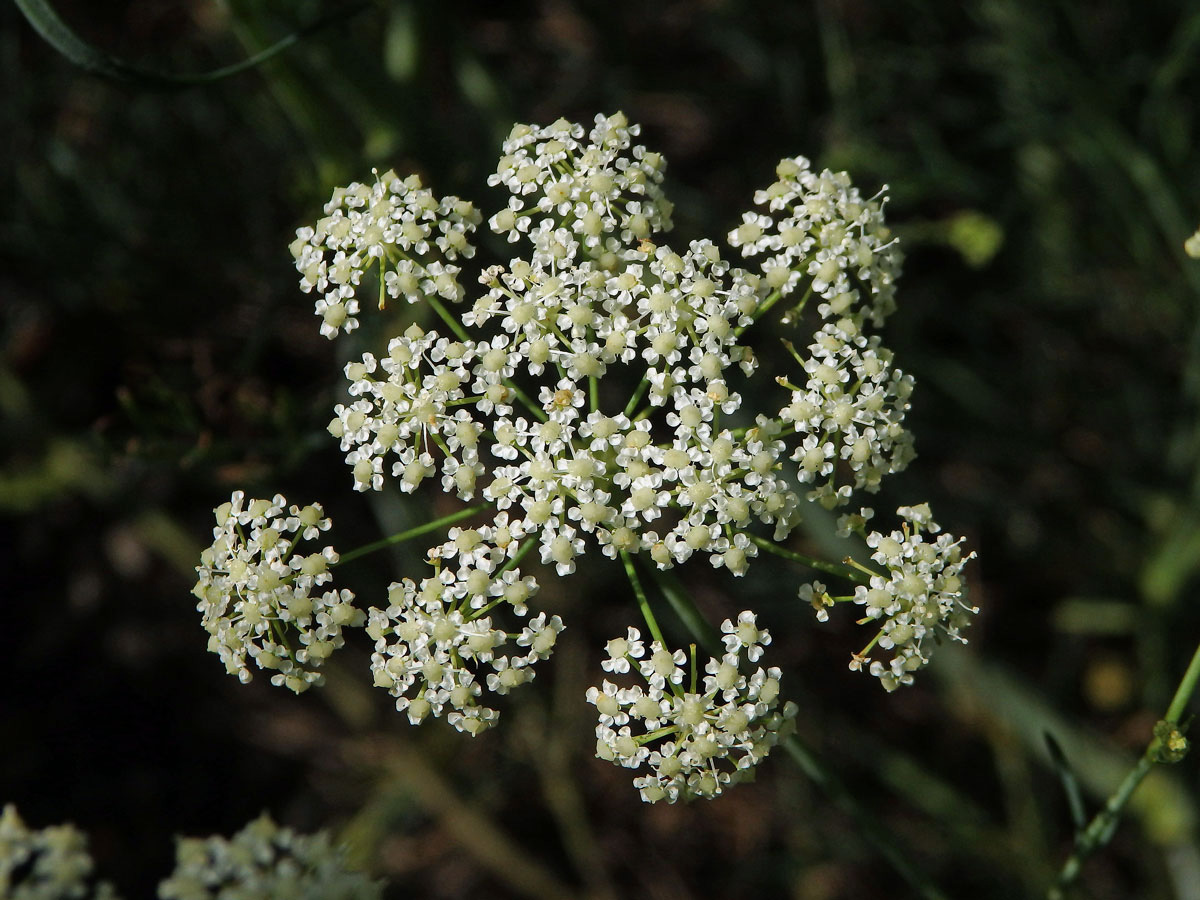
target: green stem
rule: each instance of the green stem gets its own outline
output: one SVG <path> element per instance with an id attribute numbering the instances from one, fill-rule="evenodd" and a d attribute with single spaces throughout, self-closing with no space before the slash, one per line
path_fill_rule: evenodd
<path id="1" fill-rule="evenodd" d="M 398 544 L 474 516 L 493 507 L 491 502 L 464 509 L 432 521 L 398 533 L 342 554 L 335 565 L 340 565 L 387 547 Z"/>
<path id="2" fill-rule="evenodd" d="M 774 306 L 782 296 L 781 290 L 776 289 L 761 302 L 752 314 L 752 322 L 747 325 L 738 327 L 734 329 L 735 336 L 740 336 L 746 329 Z"/>
<path id="3" fill-rule="evenodd" d="M 675 575 L 669 572 L 656 569 L 653 574 L 657 585 L 673 610 L 698 643 L 710 654 L 719 656 L 723 651 L 719 633 L 696 607 L 691 597 Z"/>
<path id="4" fill-rule="evenodd" d="M 805 292 L 805 293 L 799 302 L 785 315 L 785 319 L 789 317 L 794 320 L 801 315 L 812 295 L 813 291 L 811 280 Z"/>
<path id="5" fill-rule="evenodd" d="M 506 380 L 504 383 L 522 402 L 533 415 L 543 423 L 549 420 L 548 414 L 511 380 Z"/>
<path id="6" fill-rule="evenodd" d="M 1174 725 L 1178 723 L 1183 714 L 1200 678 L 1200 646 L 1198 646 L 1169 706 L 1164 720 Z"/>
<path id="7" fill-rule="evenodd" d="M 781 557 L 800 564 L 812 569 L 843 578 L 859 584 L 869 584 L 870 574 L 868 570 L 856 568 L 845 564 L 831 563 L 784 548 L 767 539 L 757 535 L 747 534 L 751 541 L 761 548 Z"/>
<path id="8" fill-rule="evenodd" d="M 770 435 L 770 439 L 782 439 L 797 433 L 797 425 L 793 422 L 786 422 L 781 419 L 767 419 L 761 424 L 757 422 L 753 425 L 743 426 L 730 431 L 731 437 L 744 438 L 752 431 L 757 431 L 763 434 Z M 769 430 L 769 426 L 775 426 L 779 429 L 775 431 Z"/>
<path id="9" fill-rule="evenodd" d="M 678 725 L 669 725 L 648 733 L 634 737 L 635 742 L 639 745 L 643 745 L 648 744 L 672 734 L 677 734 L 680 730 Z"/>
<path id="10" fill-rule="evenodd" d="M 628 417 L 632 416 L 638 404 L 645 393 L 649 386 L 649 379 L 643 378 L 639 383 L 623 412 Z"/>
<path id="11" fill-rule="evenodd" d="M 471 339 L 469 334 L 458 319 L 454 317 L 441 301 L 435 295 L 426 295 L 425 299 L 438 315 L 458 338 L 463 341 L 470 341 Z"/>
<path id="12" fill-rule="evenodd" d="M 796 350 L 793 343 L 789 340 L 785 338 L 780 338 L 781 342 L 785 348 L 797 363 L 803 368 L 805 361 Z"/>
<path id="13" fill-rule="evenodd" d="M 497 571 L 494 577 L 497 577 L 518 566 L 523 559 L 537 543 L 537 539 L 532 537 L 527 539 L 520 547 L 515 555 L 506 561 L 502 567 Z"/>
<path id="14" fill-rule="evenodd" d="M 666 642 L 651 609 L 643 586 L 634 566 L 633 561 L 627 551 L 621 551 L 620 555 L 627 575 L 634 590 L 642 615 L 653 638 L 666 648 Z"/>
<path id="15" fill-rule="evenodd" d="M 1048 900 L 1061 900 L 1065 895 L 1065 891 L 1077 878 L 1086 859 L 1109 843 L 1114 835 L 1122 812 L 1137 788 L 1157 762 L 1161 762 L 1167 734 L 1176 729 L 1155 728 L 1155 735 L 1136 764 L 1084 830 L 1077 834 L 1073 851 L 1062 867 L 1054 885 L 1047 892 Z M 1162 723 L 1168 726 L 1177 725 L 1193 695 L 1200 676 L 1200 646 L 1198 646 L 1176 690 Z"/>

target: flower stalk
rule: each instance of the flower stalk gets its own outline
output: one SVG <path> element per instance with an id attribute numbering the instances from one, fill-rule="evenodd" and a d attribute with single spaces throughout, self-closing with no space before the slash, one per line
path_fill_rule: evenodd
<path id="1" fill-rule="evenodd" d="M 1200 679 L 1200 646 L 1197 647 L 1177 687 L 1163 719 L 1156 724 L 1153 736 L 1142 755 L 1101 809 L 1077 835 L 1072 851 L 1060 870 L 1054 884 L 1047 892 L 1047 900 L 1062 900 L 1067 889 L 1078 879 L 1085 861 L 1110 842 L 1116 831 L 1122 813 L 1135 791 L 1156 764 L 1180 762 L 1186 754 L 1189 745 L 1180 722 Z"/>

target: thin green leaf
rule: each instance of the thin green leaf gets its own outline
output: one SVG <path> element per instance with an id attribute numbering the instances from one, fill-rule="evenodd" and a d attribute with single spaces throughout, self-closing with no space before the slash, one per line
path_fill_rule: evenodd
<path id="1" fill-rule="evenodd" d="M 673 610 L 688 630 L 708 653 L 721 653 L 721 641 L 720 634 L 697 609 L 686 589 L 673 574 L 654 567 L 651 571 L 653 579 Z"/>
<path id="2" fill-rule="evenodd" d="M 163 89 L 177 89 L 208 84 L 253 68 L 297 43 L 303 38 L 333 23 L 350 18 L 371 6 L 370 0 L 360 0 L 319 18 L 241 62 L 202 73 L 186 74 L 166 73 L 134 65 L 100 50 L 79 37 L 58 15 L 46 0 L 15 0 L 16 6 L 42 38 L 75 65 L 95 75 L 144 87 Z"/>
<path id="3" fill-rule="evenodd" d="M 1051 760 L 1059 776 L 1068 804 L 1073 825 L 1077 833 L 1082 832 L 1086 825 L 1086 816 L 1080 786 L 1060 744 L 1050 731 L 1045 731 L 1043 735 Z"/>

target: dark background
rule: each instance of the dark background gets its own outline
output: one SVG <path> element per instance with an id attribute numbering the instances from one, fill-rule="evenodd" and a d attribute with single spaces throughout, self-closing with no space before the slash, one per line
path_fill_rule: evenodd
<path id="1" fill-rule="evenodd" d="M 619 574 L 601 565 L 544 590 L 569 624 L 555 662 L 506 706 L 501 727 L 474 742 L 437 723 L 411 729 L 363 674 L 367 648 L 356 643 L 335 658 L 328 687 L 297 698 L 259 679 L 243 688 L 207 653 L 189 592 L 214 507 L 234 489 L 326 504 L 335 546 L 347 550 L 427 514 L 425 506 L 357 495 L 324 426 L 342 389 L 343 344 L 323 340 L 285 249 L 296 227 L 314 219 L 332 187 L 390 166 L 493 210 L 503 199 L 483 184 L 511 124 L 623 110 L 666 157 L 679 241 L 727 232 L 785 154 L 848 170 L 867 195 L 890 184 L 889 215 L 909 258 L 886 341 L 918 383 L 911 420 L 921 456 L 874 504 L 880 511 L 928 498 L 941 521 L 980 553 L 968 574 L 980 614 L 968 653 L 946 649 L 913 687 L 890 696 L 844 666 L 862 638 L 847 620 L 819 627 L 794 598 L 802 573 L 761 561 L 744 581 L 684 571 L 714 620 L 751 605 L 772 629 L 803 734 L 910 860 L 954 897 L 1039 896 L 1071 847 L 1068 807 L 1043 747 L 1046 729 L 1062 743 L 1093 805 L 1110 792 L 1147 740 L 1200 636 L 1194 577 L 1200 551 L 1197 471 L 1200 262 L 1185 259 L 1181 244 L 1200 222 L 1200 8 L 1171 2 L 1069 4 L 1039 1 L 542 3 L 384 4 L 317 34 L 257 71 L 182 93 L 107 82 L 81 72 L 39 39 L 9 3 L 0 11 L 0 545 L 11 562 L 0 588 L 0 802 L 14 802 L 33 826 L 72 820 L 89 832 L 98 868 L 129 897 L 149 896 L 171 867 L 172 834 L 231 833 L 264 809 L 298 829 L 334 828 L 399 897 L 906 897 L 912 895 L 846 814 L 780 754 L 749 784 L 712 803 L 644 808 L 624 771 L 591 758 L 594 722 L 582 693 L 597 677 L 601 645 L 635 617 Z M 115 55 L 170 71 L 199 71 L 238 60 L 336 5 L 277 0 L 63 3 L 59 12 L 85 38 Z M 1112 846 L 1084 869 L 1085 897 L 1197 897 L 1197 765 L 1191 758 L 1141 790 Z M 356 565 L 345 577 L 366 604 L 417 561 L 420 548 Z"/>

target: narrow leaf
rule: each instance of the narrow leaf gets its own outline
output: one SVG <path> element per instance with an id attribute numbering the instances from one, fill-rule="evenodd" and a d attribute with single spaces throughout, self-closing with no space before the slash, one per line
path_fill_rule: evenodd
<path id="1" fill-rule="evenodd" d="M 1045 731 L 1043 735 L 1051 760 L 1060 779 L 1066 796 L 1073 824 L 1077 833 L 1082 831 L 1086 826 L 1086 815 L 1080 786 L 1060 744 L 1050 731 Z"/>
<path id="2" fill-rule="evenodd" d="M 254 55 L 238 63 L 201 73 L 187 74 L 172 74 L 136 66 L 98 49 L 81 38 L 59 16 L 46 0 L 14 0 L 17 7 L 41 37 L 75 65 L 95 75 L 144 87 L 164 89 L 178 89 L 211 83 L 258 66 L 307 36 L 330 24 L 352 17 L 370 6 L 370 0 L 360 0 L 319 18 Z"/>

